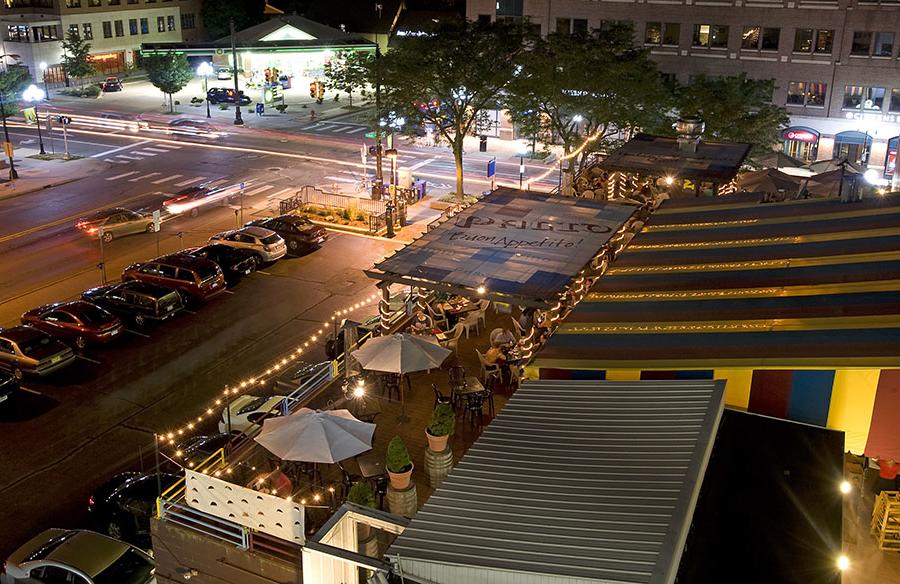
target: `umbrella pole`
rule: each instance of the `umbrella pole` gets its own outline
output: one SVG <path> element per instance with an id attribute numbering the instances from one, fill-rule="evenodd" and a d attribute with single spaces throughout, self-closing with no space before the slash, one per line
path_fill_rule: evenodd
<path id="1" fill-rule="evenodd" d="M 405 400 L 405 392 L 403 388 L 403 380 L 405 376 L 407 383 L 411 391 L 411 385 L 407 374 L 401 374 L 401 377 L 399 381 L 399 389 L 401 401 L 401 413 L 396 420 L 400 423 L 404 423 L 409 421 L 411 419 L 406 415 Z"/>

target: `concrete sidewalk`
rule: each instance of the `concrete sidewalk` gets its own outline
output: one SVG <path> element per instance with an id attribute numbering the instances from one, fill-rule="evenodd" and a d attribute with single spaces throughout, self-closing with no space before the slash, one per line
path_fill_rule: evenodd
<path id="1" fill-rule="evenodd" d="M 69 183 L 91 175 L 108 167 L 107 163 L 91 158 L 83 158 L 68 160 L 63 160 L 61 155 L 57 158 L 46 160 L 33 158 L 40 151 L 32 148 L 19 148 L 13 161 L 19 178 L 9 181 L 9 164 L 5 158 L 0 165 L 0 199 L 6 199 Z"/>

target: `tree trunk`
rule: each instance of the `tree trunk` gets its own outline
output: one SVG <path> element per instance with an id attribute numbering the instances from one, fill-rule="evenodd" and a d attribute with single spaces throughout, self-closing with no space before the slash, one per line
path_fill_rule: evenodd
<path id="1" fill-rule="evenodd" d="M 173 94 L 169 93 L 168 95 L 169 101 L 169 112 L 170 114 L 174 114 L 174 105 Z"/>
<path id="2" fill-rule="evenodd" d="M 464 196 L 463 171 L 463 139 L 458 134 L 452 143 L 452 147 L 456 169 L 456 195 L 460 202 L 462 202 Z"/>
<path id="3" fill-rule="evenodd" d="M 353 105 L 352 102 L 352 90 L 348 92 L 349 108 L 350 109 L 352 110 Z"/>

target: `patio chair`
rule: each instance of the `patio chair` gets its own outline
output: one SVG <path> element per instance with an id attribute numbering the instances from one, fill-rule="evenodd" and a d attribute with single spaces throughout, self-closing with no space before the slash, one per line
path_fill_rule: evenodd
<path id="1" fill-rule="evenodd" d="M 483 412 L 484 398 L 478 394 L 475 394 L 467 396 L 464 414 L 464 419 L 469 416 L 471 425 L 475 427 L 476 421 L 478 426 L 483 426 Z"/>
<path id="2" fill-rule="evenodd" d="M 488 410 L 492 420 L 495 416 L 494 390 L 489 386 L 485 388 L 485 392 L 480 396 L 484 402 L 487 402 L 488 406 Z"/>
<path id="3" fill-rule="evenodd" d="M 465 330 L 466 338 L 470 338 L 470 333 L 472 329 L 476 329 L 475 330 L 476 335 L 479 334 L 480 316 L 479 317 L 480 311 L 476 311 L 468 314 L 459 324 L 463 326 Z"/>
<path id="4" fill-rule="evenodd" d="M 513 331 L 515 335 L 519 340 L 525 336 L 527 336 L 526 332 L 522 327 L 516 318 L 511 318 L 513 326 Z"/>
<path id="5" fill-rule="evenodd" d="M 452 402 L 451 397 L 444 394 L 439 389 L 436 384 L 432 383 L 431 385 L 435 398 L 433 408 L 436 408 L 440 404 L 448 404 L 453 405 Z"/>
<path id="6" fill-rule="evenodd" d="M 427 305 L 427 310 L 432 319 L 433 323 L 442 330 L 448 330 L 450 327 L 448 317 L 440 307 L 436 308 L 430 305 Z"/>
<path id="7" fill-rule="evenodd" d="M 478 315 L 478 320 L 481 326 L 486 326 L 486 314 L 492 303 L 488 300 L 483 300 L 478 303 L 480 308 L 474 313 Z"/>
<path id="8" fill-rule="evenodd" d="M 380 377 L 381 381 L 381 394 L 387 396 L 388 401 L 392 401 L 392 394 L 396 392 L 398 401 L 400 398 L 400 379 L 398 374 L 385 374 Z"/>
<path id="9" fill-rule="evenodd" d="M 458 343 L 465 329 L 464 323 L 459 323 L 448 333 L 452 336 L 441 342 L 442 346 L 453 351 L 458 351 Z"/>
<path id="10" fill-rule="evenodd" d="M 487 386 L 491 380 L 501 381 L 502 377 L 500 365 L 495 363 L 488 363 L 484 355 L 479 350 L 475 349 L 477 355 L 481 366 L 481 375 L 483 383 Z"/>
<path id="11" fill-rule="evenodd" d="M 455 406 L 458 400 L 456 393 L 459 390 L 465 387 L 466 383 L 465 379 L 466 375 L 466 371 L 464 367 L 457 365 L 450 368 L 449 373 L 449 385 L 451 393 L 451 403 Z"/>

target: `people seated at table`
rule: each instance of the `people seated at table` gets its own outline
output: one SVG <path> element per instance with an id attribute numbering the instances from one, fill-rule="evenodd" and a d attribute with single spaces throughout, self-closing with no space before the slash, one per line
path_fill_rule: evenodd
<path id="1" fill-rule="evenodd" d="M 411 325 L 411 332 L 418 334 L 429 334 L 433 332 L 434 328 L 434 323 L 432 318 L 428 315 L 422 309 L 418 309 L 413 317 Z"/>
<path id="2" fill-rule="evenodd" d="M 503 364 L 506 360 L 506 355 L 500 347 L 496 346 L 491 346 L 485 353 L 485 362 L 492 364 Z"/>
<path id="3" fill-rule="evenodd" d="M 490 342 L 492 347 L 505 348 L 513 346 L 516 342 L 516 338 L 511 331 L 498 327 L 493 330 L 490 335 Z"/>

